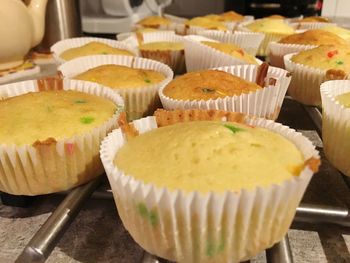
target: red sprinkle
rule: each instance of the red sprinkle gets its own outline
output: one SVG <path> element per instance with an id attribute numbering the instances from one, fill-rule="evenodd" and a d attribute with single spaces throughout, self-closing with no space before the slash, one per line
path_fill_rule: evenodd
<path id="1" fill-rule="evenodd" d="M 68 154 L 69 155 L 73 154 L 74 150 L 74 144 L 72 143 L 66 143 L 65 146 L 66 151 Z"/>
<path id="2" fill-rule="evenodd" d="M 332 50 L 334 51 L 329 51 L 327 54 L 328 58 L 332 58 L 334 55 L 338 54 L 338 51 L 336 50 Z"/>

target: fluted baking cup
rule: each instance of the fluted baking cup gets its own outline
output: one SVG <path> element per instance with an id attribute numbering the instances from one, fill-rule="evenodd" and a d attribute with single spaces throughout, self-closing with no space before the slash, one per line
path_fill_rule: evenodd
<path id="1" fill-rule="evenodd" d="M 284 61 L 284 55 L 293 53 L 297 53 L 305 50 L 310 49 L 317 47 L 318 46 L 310 45 L 292 44 L 288 44 L 273 42 L 268 43 L 267 51 L 269 63 L 273 66 L 279 67 L 281 68 L 285 68 Z"/>
<path id="2" fill-rule="evenodd" d="M 99 156 L 99 147 L 102 140 L 109 132 L 117 127 L 117 121 L 119 114 L 123 109 L 123 101 L 121 97 L 110 89 L 101 86 L 95 83 L 80 81 L 48 78 L 41 80 L 33 80 L 21 82 L 0 86 L 0 97 L 8 98 L 31 92 L 37 92 L 45 90 L 75 90 L 102 97 L 110 100 L 117 105 L 117 110 L 115 114 L 105 122 L 89 131 L 75 136 L 58 140 L 54 138 L 49 138 L 45 141 L 35 142 L 31 145 L 18 146 L 13 144 L 2 144 L 0 141 L 0 191 L 17 195 L 35 195 L 44 194 L 66 190 L 86 182 L 102 174 L 103 168 Z"/>
<path id="3" fill-rule="evenodd" d="M 101 146 L 101 158 L 111 186 L 119 215 L 124 225 L 136 242 L 149 253 L 177 262 L 235 262 L 247 260 L 263 250 L 280 241 L 286 233 L 293 219 L 297 207 L 313 174 L 312 170 L 307 166 L 301 171 L 300 175 L 287 180 L 280 184 L 267 187 L 257 187 L 253 190 L 243 189 L 237 192 L 227 191 L 223 193 L 212 192 L 204 194 L 195 191 L 186 193 L 180 189 L 175 191 L 163 188 L 134 179 L 131 175 L 126 175 L 113 164 L 114 157 L 122 146 L 127 142 L 122 132 L 118 129 L 111 133 L 103 142 Z M 305 160 L 319 160 L 319 156 L 311 142 L 300 134 L 286 126 L 263 119 L 246 119 L 247 124 L 266 128 L 280 134 L 293 142 L 302 153 Z M 155 116 L 133 121 L 136 128 L 141 133 L 157 128 Z"/>
<path id="4" fill-rule="evenodd" d="M 145 58 L 156 60 L 168 65 L 174 72 L 176 74 L 181 74 L 186 72 L 185 58 L 184 53 L 184 49 L 180 50 L 145 50 L 139 49 L 141 56 Z M 164 31 L 160 32 L 149 32 L 143 34 L 143 43 L 149 43 L 162 41 L 171 42 L 179 42 L 183 43 L 183 37 L 180 36 L 168 31 Z"/>
<path id="5" fill-rule="evenodd" d="M 134 54 L 137 55 L 137 49 L 134 49 L 130 46 L 120 41 L 109 39 L 90 37 L 79 37 L 77 38 L 64 39 L 54 44 L 51 48 L 51 52 L 53 52 L 53 55 L 56 61 L 61 64 L 62 63 L 67 62 L 62 58 L 59 56 L 65 51 L 69 49 L 76 48 L 87 44 L 91 42 L 100 42 L 108 45 L 112 47 L 129 51 Z"/>
<path id="6" fill-rule="evenodd" d="M 266 33 L 260 32 L 263 33 L 265 37 L 264 38 L 260 45 L 258 50 L 257 53 L 258 56 L 267 56 L 267 48 L 269 43 L 272 42 L 277 42 L 282 38 L 290 34 L 272 33 Z M 247 22 L 245 22 L 238 25 L 237 30 L 239 31 L 248 32 L 252 32 L 249 28 L 245 27 L 249 24 L 253 22 L 251 21 Z"/>
<path id="7" fill-rule="evenodd" d="M 244 64 L 249 64 L 245 61 L 231 56 L 213 48 L 201 43 L 201 41 L 206 41 L 217 42 L 217 41 L 206 37 L 193 35 L 188 36 L 184 37 L 185 53 L 186 68 L 188 72 L 193 71 L 204 69 L 207 69 L 215 67 L 235 65 Z M 258 64 L 260 64 L 260 60 L 256 60 Z"/>
<path id="8" fill-rule="evenodd" d="M 322 129 L 323 145 L 325 154 L 328 160 L 338 169 L 347 176 L 350 176 L 350 164 L 349 160 L 350 152 L 350 108 L 345 107 L 336 101 L 335 97 L 341 94 L 350 92 L 350 80 L 336 80 L 334 81 L 328 81 L 322 84 L 321 85 L 322 106 L 323 108 L 322 117 L 323 115 Z"/>
<path id="9" fill-rule="evenodd" d="M 197 33 L 199 34 L 199 35 L 216 40 L 220 42 L 227 43 L 232 43 L 237 45 L 244 49 L 245 51 L 254 56 L 256 56 L 259 47 L 265 36 L 261 33 L 249 32 L 235 31 L 234 33 L 218 31 L 216 30 L 203 30 Z"/>
<path id="10" fill-rule="evenodd" d="M 172 80 L 173 76 L 173 71 L 165 64 L 152 60 L 143 58 L 117 55 L 94 55 L 96 56 L 91 56 L 74 59 L 61 65 L 58 69 L 65 78 L 73 78 L 77 75 L 93 68 L 103 65 L 113 64 L 126 66 L 138 69 L 142 69 L 153 70 L 164 74 L 165 78 L 164 80 L 157 84 L 133 88 L 127 88 L 129 87 L 113 89 L 120 94 L 124 99 L 125 107 L 129 120 L 140 118 L 152 114 L 154 110 L 160 106 L 160 103 L 158 94 L 158 90 Z"/>
<path id="11" fill-rule="evenodd" d="M 221 110 L 233 112 L 240 112 L 252 116 L 262 117 L 275 120 L 278 116 L 291 78 L 288 72 L 282 69 L 273 67 L 269 67 L 266 79 L 274 78 L 276 81 L 274 85 L 270 85 L 259 90 L 247 93 L 237 96 L 206 100 L 179 100 L 168 97 L 163 93 L 165 86 L 159 90 L 159 94 L 163 107 L 168 110 L 181 109 L 208 109 Z M 255 81 L 258 70 L 258 66 L 252 65 L 239 65 L 235 66 L 231 66 L 215 68 L 218 70 L 224 71 L 249 81 Z"/>
<path id="12" fill-rule="evenodd" d="M 325 70 L 315 68 L 304 65 L 298 63 L 294 63 L 291 59 L 296 53 L 292 53 L 284 56 L 285 69 L 292 73 L 292 79 L 288 90 L 288 94 L 292 96 L 296 100 L 304 104 L 309 105 L 315 105 L 313 106 L 321 105 L 320 84 L 327 80 L 327 71 Z"/>

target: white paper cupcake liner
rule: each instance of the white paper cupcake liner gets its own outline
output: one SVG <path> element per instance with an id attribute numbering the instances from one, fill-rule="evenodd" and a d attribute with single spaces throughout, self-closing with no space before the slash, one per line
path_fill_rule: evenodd
<path id="1" fill-rule="evenodd" d="M 0 84 L 4 84 L 5 83 L 10 82 L 27 77 L 32 76 L 33 76 L 36 74 L 40 73 L 41 68 L 37 65 L 34 66 L 34 67 L 30 69 L 26 69 L 10 73 L 3 76 L 0 76 Z"/>
<path id="2" fill-rule="evenodd" d="M 295 22 L 290 24 L 297 29 L 306 29 L 304 30 L 319 29 L 328 26 L 333 26 L 337 25 L 335 23 L 319 22 Z"/>
<path id="3" fill-rule="evenodd" d="M 288 90 L 288 94 L 298 101 L 304 104 L 308 105 L 312 105 L 316 106 L 321 105 L 320 84 L 326 81 L 326 70 L 314 68 L 304 65 L 297 63 L 292 62 L 291 59 L 296 53 L 292 53 L 284 56 L 285 69 L 292 73 L 292 79 Z"/>
<path id="4" fill-rule="evenodd" d="M 172 191 L 136 180 L 131 176 L 125 174 L 112 164 L 117 151 L 125 144 L 125 137 L 119 129 L 111 133 L 103 142 L 101 146 L 101 158 L 107 174 L 113 192 L 119 215 L 124 225 L 136 242 L 149 253 L 177 262 L 235 262 L 247 260 L 268 247 L 281 240 L 286 233 L 293 219 L 297 207 L 310 180 L 313 173 L 308 166 L 296 177 L 285 181 L 281 184 L 268 187 L 258 187 L 253 190 L 242 190 L 238 192 L 228 191 L 220 194 L 213 192 L 203 194 L 196 192 L 186 193 L 180 190 Z M 248 119 L 248 124 L 266 128 L 282 135 L 294 143 L 303 154 L 306 160 L 312 157 L 319 160 L 319 155 L 310 141 L 298 133 L 286 126 L 262 119 Z M 158 127 L 154 117 L 149 117 L 133 122 L 140 134 Z"/>
<path id="5" fill-rule="evenodd" d="M 174 72 L 176 74 L 181 74 L 186 72 L 185 58 L 184 53 L 184 49 L 182 50 L 167 50 L 163 51 L 159 50 L 139 50 L 141 56 L 145 58 L 156 60 L 168 65 Z M 185 40 L 180 36 L 168 31 L 162 31 L 160 32 L 151 32 L 143 34 L 143 43 L 148 43 L 161 41 L 172 42 L 182 42 Z"/>
<path id="6" fill-rule="evenodd" d="M 122 42 L 110 39 L 99 38 L 93 37 L 79 37 L 77 38 L 64 39 L 54 44 L 51 48 L 51 52 L 53 52 L 53 55 L 56 61 L 61 64 L 62 63 L 67 62 L 62 58 L 59 56 L 66 50 L 82 46 L 87 44 L 91 42 L 100 42 L 108 45 L 112 47 L 129 51 L 134 54 L 138 56 L 137 49 L 134 49 L 130 46 Z"/>
<path id="7" fill-rule="evenodd" d="M 99 157 L 99 147 L 102 140 L 110 131 L 117 127 L 117 121 L 119 114 L 123 109 L 123 101 L 121 97 L 110 89 L 94 83 L 72 80 L 50 79 L 34 80 L 26 81 L 0 86 L 0 97 L 7 98 L 31 92 L 37 92 L 43 90 L 57 90 L 59 89 L 80 91 L 102 97 L 110 100 L 117 105 L 117 110 L 115 114 L 105 122 L 97 127 L 88 132 L 68 138 L 57 140 L 54 139 L 28 145 L 19 146 L 12 144 L 0 144 L 0 191 L 17 195 L 36 195 L 62 191 L 67 190 L 76 186 L 87 182 L 103 173 L 103 167 Z"/>
<path id="8" fill-rule="evenodd" d="M 186 33 L 186 28 L 185 24 L 172 21 L 172 22 L 166 25 L 163 25 L 153 26 L 149 28 L 153 28 L 161 30 L 170 31 L 168 30 L 173 31 L 178 34 L 181 35 L 185 35 Z M 144 26 L 136 24 L 134 28 L 136 30 L 141 28 L 145 28 Z"/>
<path id="9" fill-rule="evenodd" d="M 265 35 L 261 33 L 249 32 L 235 31 L 234 33 L 218 31 L 216 30 L 203 30 L 198 33 L 199 35 L 216 40 L 220 42 L 227 43 L 232 43 L 237 45 L 244 49 L 245 51 L 254 56 L 256 56 L 259 47 L 265 36 Z"/>
<path id="10" fill-rule="evenodd" d="M 188 36 L 184 37 L 185 53 L 186 68 L 188 72 L 193 71 L 204 69 L 207 69 L 215 67 L 235 65 L 244 64 L 248 64 L 247 62 L 231 56 L 213 48 L 200 43 L 202 41 L 208 41 L 217 42 L 217 41 L 206 37 L 193 35 Z M 259 65 L 260 61 L 256 60 Z"/>
<path id="11" fill-rule="evenodd" d="M 290 54 L 293 53 L 297 53 L 305 50 L 310 49 L 317 47 L 318 46 L 310 45 L 290 44 L 286 44 L 274 42 L 271 42 L 268 44 L 267 51 L 269 63 L 273 66 L 283 68 L 285 68 L 284 61 L 284 55 Z"/>
<path id="12" fill-rule="evenodd" d="M 74 59 L 61 65 L 58 69 L 65 78 L 74 78 L 75 76 L 97 66 L 110 64 L 121 65 L 141 69 L 154 70 L 165 75 L 165 79 L 157 84 L 134 88 L 123 88 L 113 89 L 123 97 L 128 118 L 130 120 L 136 119 L 153 113 L 153 112 L 160 104 L 158 93 L 158 90 L 172 80 L 173 76 L 173 71 L 165 64 L 152 60 L 143 58 L 117 55 L 97 55 L 95 56 L 91 56 Z"/>
<path id="13" fill-rule="evenodd" d="M 240 112 L 251 116 L 262 117 L 275 120 L 278 116 L 291 78 L 286 70 L 273 67 L 269 67 L 266 79 L 273 78 L 277 80 L 274 86 L 268 86 L 259 90 L 237 96 L 206 100 L 177 100 L 164 95 L 164 90 L 165 86 L 159 90 L 159 94 L 163 107 L 168 110 L 181 109 L 211 109 L 228 111 L 233 112 Z M 221 70 L 242 78 L 246 80 L 254 82 L 257 74 L 258 66 L 250 65 L 239 65 L 235 66 L 220 67 L 215 69 Z"/>
<path id="14" fill-rule="evenodd" d="M 289 34 L 271 33 L 263 33 L 265 37 L 264 38 L 260 45 L 258 50 L 257 53 L 258 56 L 267 56 L 267 48 L 269 43 L 272 42 L 277 42 L 282 38 L 288 35 Z M 241 23 L 237 28 L 238 31 L 248 32 L 252 32 L 249 28 L 245 27 L 252 21 L 249 22 Z"/>
<path id="15" fill-rule="evenodd" d="M 341 94 L 350 92 L 350 80 L 336 80 L 334 81 L 328 81 L 322 84 L 321 85 L 321 90 L 323 113 L 322 133 L 323 141 L 324 151 L 327 158 L 334 166 L 347 176 L 350 176 L 350 164 L 349 160 L 350 150 L 350 109 L 345 107 L 335 100 L 335 97 Z"/>

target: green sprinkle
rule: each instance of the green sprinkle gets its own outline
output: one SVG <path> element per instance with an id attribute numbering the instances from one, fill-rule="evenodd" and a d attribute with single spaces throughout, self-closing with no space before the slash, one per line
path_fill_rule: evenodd
<path id="1" fill-rule="evenodd" d="M 74 103 L 81 104 L 85 103 L 88 101 L 81 99 L 77 99 L 79 100 L 75 100 Z"/>
<path id="2" fill-rule="evenodd" d="M 244 130 L 242 129 L 229 124 L 224 124 L 224 128 L 225 127 L 229 129 L 234 133 L 236 133 Z"/>
<path id="3" fill-rule="evenodd" d="M 215 92 L 215 89 L 207 88 L 202 88 L 202 91 L 205 93 L 211 93 Z"/>
<path id="4" fill-rule="evenodd" d="M 214 256 L 215 253 L 216 255 L 216 250 L 214 245 L 210 243 L 208 243 L 206 249 L 206 255 L 210 257 Z"/>
<path id="5" fill-rule="evenodd" d="M 147 83 L 151 83 L 151 81 L 152 80 L 148 79 L 143 80 Z"/>
<path id="6" fill-rule="evenodd" d="M 345 63 L 343 61 L 339 60 L 338 59 L 335 63 L 338 65 L 343 65 Z"/>
<path id="7" fill-rule="evenodd" d="M 89 124 L 93 122 L 94 120 L 94 118 L 89 116 L 84 117 L 80 118 L 80 122 L 84 124 Z"/>
<path id="8" fill-rule="evenodd" d="M 53 111 L 53 107 L 51 106 L 47 106 L 46 109 L 47 107 L 47 111 L 51 113 Z"/>
<path id="9" fill-rule="evenodd" d="M 137 206 L 138 213 L 144 218 L 148 220 L 152 226 L 156 226 L 157 225 L 159 220 L 156 211 L 149 211 L 145 205 L 146 204 L 140 203 Z"/>
<path id="10" fill-rule="evenodd" d="M 105 52 L 102 52 L 102 54 L 106 54 L 105 55 L 109 53 Z"/>

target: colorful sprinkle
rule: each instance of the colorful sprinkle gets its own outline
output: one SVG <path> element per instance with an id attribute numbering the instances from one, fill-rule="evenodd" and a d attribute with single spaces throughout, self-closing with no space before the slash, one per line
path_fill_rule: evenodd
<path id="1" fill-rule="evenodd" d="M 334 51 L 329 51 L 327 54 L 328 58 L 332 58 L 334 55 L 338 54 L 338 51 L 336 50 L 332 50 Z"/>
<path id="2" fill-rule="evenodd" d="M 53 107 L 52 106 L 48 106 L 46 107 L 48 112 L 51 113 L 53 111 Z"/>
<path id="3" fill-rule="evenodd" d="M 102 52 L 102 54 L 106 54 L 105 55 L 109 53 L 105 52 Z"/>
<path id="4" fill-rule="evenodd" d="M 151 83 L 151 81 L 152 80 L 148 79 L 143 80 L 147 83 Z"/>
<path id="5" fill-rule="evenodd" d="M 207 88 L 202 88 L 202 91 L 205 93 L 211 93 L 215 92 L 215 89 Z"/>
<path id="6" fill-rule="evenodd" d="M 140 202 L 137 206 L 137 209 L 139 213 L 141 216 L 142 217 L 148 220 L 152 226 L 156 226 L 158 223 L 158 216 L 156 212 L 154 211 L 149 211 L 145 204 L 141 203 Z"/>
<path id="7" fill-rule="evenodd" d="M 224 124 L 224 127 L 228 128 L 230 130 L 234 133 L 236 133 L 244 130 L 242 129 L 229 124 Z"/>
<path id="8" fill-rule="evenodd" d="M 89 116 L 85 116 L 85 117 L 80 118 L 80 122 L 84 124 L 89 124 L 93 122 L 94 120 L 94 118 Z"/>
<path id="9" fill-rule="evenodd" d="M 79 100 L 75 100 L 74 103 L 81 104 L 85 103 L 88 101 L 81 99 L 77 99 Z"/>
<path id="10" fill-rule="evenodd" d="M 345 63 L 343 61 L 339 60 L 338 59 L 335 63 L 338 65 L 343 65 Z"/>

